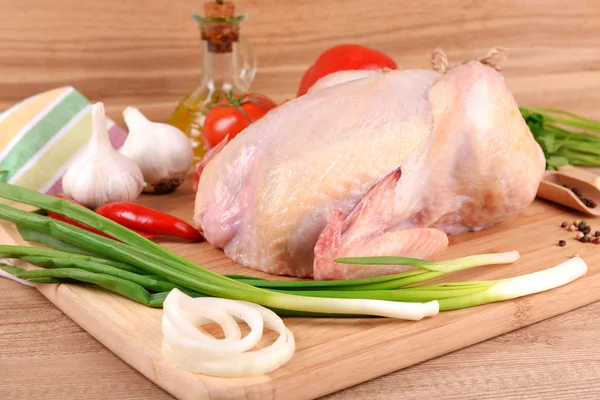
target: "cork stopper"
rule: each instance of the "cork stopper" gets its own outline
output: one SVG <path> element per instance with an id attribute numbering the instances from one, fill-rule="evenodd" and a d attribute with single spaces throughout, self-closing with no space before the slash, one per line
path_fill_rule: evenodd
<path id="1" fill-rule="evenodd" d="M 207 18 L 230 18 L 234 17 L 235 10 L 235 6 L 232 2 L 226 1 L 213 1 L 204 3 L 204 16 Z"/>
<path id="2" fill-rule="evenodd" d="M 215 53 L 223 53 L 232 52 L 232 46 L 233 42 L 237 42 L 239 38 L 239 25 L 235 22 L 216 22 L 206 21 L 202 27 L 202 40 L 208 41 L 208 51 Z M 218 0 L 204 3 L 205 19 L 215 19 L 234 18 L 235 7 L 234 2 Z"/>

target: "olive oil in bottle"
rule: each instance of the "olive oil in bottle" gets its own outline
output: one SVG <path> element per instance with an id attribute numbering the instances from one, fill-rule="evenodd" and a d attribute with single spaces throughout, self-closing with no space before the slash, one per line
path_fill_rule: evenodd
<path id="1" fill-rule="evenodd" d="M 181 100 L 169 119 L 169 123 L 178 128 L 190 137 L 196 158 L 201 158 L 208 149 L 203 139 L 202 130 L 205 117 L 211 106 L 226 97 L 228 93 L 243 93 L 248 90 L 256 71 L 256 60 L 253 49 L 247 41 L 241 41 L 239 37 L 239 25 L 247 16 L 234 16 L 234 4 L 230 2 L 217 1 L 204 3 L 205 17 L 194 15 L 199 24 L 201 32 L 202 56 L 202 74 L 199 86 Z"/>

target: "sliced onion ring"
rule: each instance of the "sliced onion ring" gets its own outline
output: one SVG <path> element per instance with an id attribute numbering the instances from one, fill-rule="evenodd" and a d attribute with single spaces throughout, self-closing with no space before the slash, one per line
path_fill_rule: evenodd
<path id="1" fill-rule="evenodd" d="M 162 350 L 164 357 L 180 368 L 192 372 L 221 377 L 239 377 L 261 375 L 272 371 L 289 361 L 295 351 L 295 343 L 293 334 L 284 324 L 280 317 L 270 310 L 258 305 L 248 302 L 214 298 L 192 298 L 174 288 L 164 302 Z M 280 334 L 274 343 L 260 350 L 250 351 L 261 339 L 264 326 Z M 224 331 L 225 339 L 217 339 L 198 330 L 197 326 L 216 321 Z M 251 332 L 242 339 L 239 327 L 234 320 L 242 320 L 250 326 Z"/>
<path id="2" fill-rule="evenodd" d="M 189 353 L 196 352 L 203 356 L 219 356 L 232 355 L 249 350 L 257 344 L 262 336 L 263 322 L 261 315 L 252 308 L 232 300 L 213 298 L 192 298 L 180 292 L 172 291 L 165 300 L 163 307 L 163 335 L 170 344 L 173 337 L 180 346 L 185 347 Z M 211 322 L 215 322 L 220 325 L 225 334 L 225 339 L 219 340 L 198 330 L 197 327 Z M 241 339 L 241 333 L 238 326 L 233 317 L 240 313 L 244 315 L 244 321 L 250 326 L 251 331 L 245 338 Z"/>

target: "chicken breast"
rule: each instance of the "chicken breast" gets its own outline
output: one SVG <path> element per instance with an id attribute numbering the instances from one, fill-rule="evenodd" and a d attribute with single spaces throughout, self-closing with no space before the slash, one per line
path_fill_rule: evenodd
<path id="1" fill-rule="evenodd" d="M 348 279 L 404 271 L 404 266 L 378 267 L 340 264 L 333 261 L 336 257 L 380 255 L 432 258 L 448 247 L 447 235 L 485 228 L 517 213 L 533 201 L 545 164 L 544 156 L 521 116 L 516 104 L 500 73 L 476 60 L 451 69 L 443 75 L 426 70 L 344 72 L 305 95 L 276 108 L 237 136 L 206 165 L 198 183 L 194 222 L 211 244 L 224 249 L 226 255 L 238 263 L 273 274 L 324 279 Z"/>

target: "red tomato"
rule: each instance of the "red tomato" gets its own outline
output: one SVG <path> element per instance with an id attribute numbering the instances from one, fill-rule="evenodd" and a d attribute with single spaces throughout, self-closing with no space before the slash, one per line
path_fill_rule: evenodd
<path id="1" fill-rule="evenodd" d="M 277 105 L 270 99 L 264 95 L 252 93 L 248 93 L 241 96 L 237 95 L 222 100 L 211 108 L 207 114 L 203 127 L 203 135 L 205 143 L 209 149 L 219 144 L 228 136 L 229 140 L 233 139 L 236 135 L 247 127 L 252 123 L 264 116 L 270 110 Z"/>
<path id="2" fill-rule="evenodd" d="M 321 78 L 327 75 L 338 71 L 347 70 L 374 70 L 386 68 L 393 69 L 397 69 L 396 63 L 388 56 L 380 52 L 360 45 L 350 44 L 343 44 L 331 48 L 322 53 L 313 65 L 303 75 L 297 96 L 305 94 L 312 85 Z"/>

